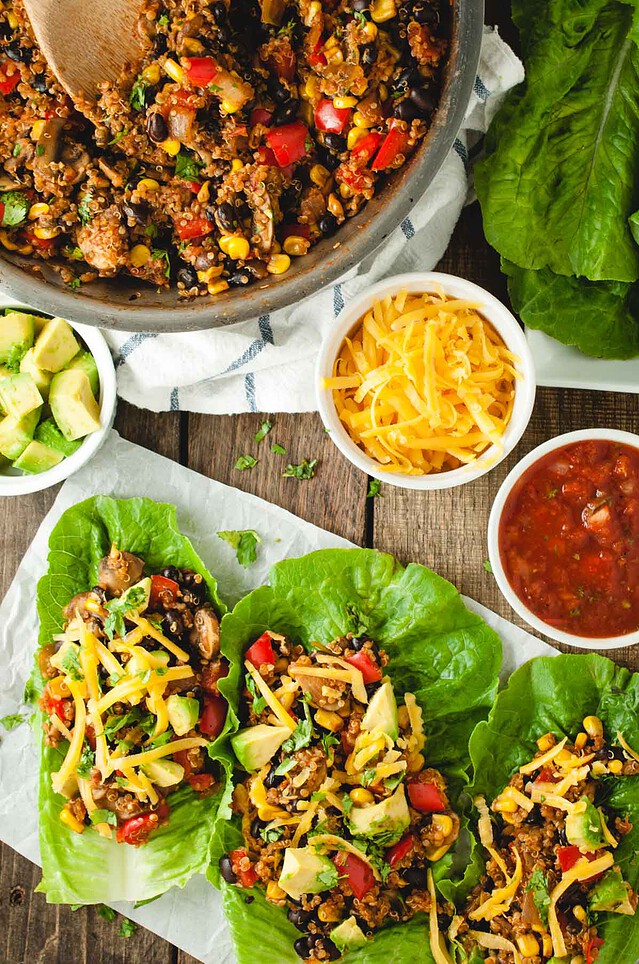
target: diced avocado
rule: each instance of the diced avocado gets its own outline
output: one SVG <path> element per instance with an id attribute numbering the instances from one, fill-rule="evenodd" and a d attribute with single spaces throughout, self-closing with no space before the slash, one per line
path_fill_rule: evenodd
<path id="1" fill-rule="evenodd" d="M 59 650 L 50 657 L 50 662 L 52 666 L 61 671 L 71 671 L 71 675 L 78 675 L 80 646 L 68 640 L 63 642 Z"/>
<path id="2" fill-rule="evenodd" d="M 385 680 L 372 696 L 361 723 L 361 728 L 367 731 L 378 729 L 385 733 L 395 742 L 399 734 L 397 706 L 392 685 L 389 680 Z"/>
<path id="3" fill-rule="evenodd" d="M 134 653 L 126 664 L 126 668 L 127 674 L 132 676 L 141 673 L 146 673 L 149 667 L 149 662 L 142 656 Z M 169 654 L 166 650 L 158 651 L 151 651 L 148 655 L 153 658 L 153 662 L 161 667 L 168 666 L 170 658 Z"/>
<path id="4" fill-rule="evenodd" d="M 87 375 L 80 370 L 66 370 L 55 375 L 52 381 L 49 396 L 49 403 L 55 420 L 66 440 L 73 440 L 86 436 L 100 428 L 100 414 L 98 405 L 93 395 Z"/>
<path id="5" fill-rule="evenodd" d="M 179 764 L 173 761 L 166 759 L 160 759 L 146 764 L 141 768 L 151 781 L 161 787 L 166 787 L 173 786 L 181 782 L 184 776 L 184 768 Z"/>
<path id="6" fill-rule="evenodd" d="M 69 370 L 77 369 L 85 372 L 89 380 L 92 392 L 97 398 L 99 391 L 99 377 L 97 365 L 93 356 L 89 351 L 80 351 L 65 368 Z"/>
<path id="7" fill-rule="evenodd" d="M 17 369 L 21 359 L 27 351 L 33 345 L 34 337 L 34 321 L 33 316 L 17 311 L 10 311 L 0 318 L 0 362 L 7 363 L 10 368 Z"/>
<path id="8" fill-rule="evenodd" d="M 599 881 L 594 884 L 589 897 L 589 906 L 591 911 L 616 913 L 626 915 L 631 915 L 635 913 L 629 898 L 629 886 L 623 879 L 621 871 L 618 867 L 611 867 Z"/>
<path id="9" fill-rule="evenodd" d="M 43 327 L 35 342 L 34 357 L 35 364 L 39 367 L 53 373 L 59 372 L 73 359 L 81 348 L 75 337 L 72 329 L 68 322 L 60 318 L 55 318 Z"/>
<path id="10" fill-rule="evenodd" d="M 241 766 L 248 771 L 259 770 L 268 763 L 287 738 L 291 735 L 290 731 L 287 727 L 259 724 L 240 731 L 231 738 L 232 748 Z"/>
<path id="11" fill-rule="evenodd" d="M 177 736 L 183 736 L 194 728 L 198 720 L 200 712 L 200 705 L 198 700 L 173 694 L 167 698 L 167 706 L 169 721 L 174 731 Z"/>
<path id="12" fill-rule="evenodd" d="M 292 848 L 286 849 L 281 874 L 278 882 L 280 887 L 294 900 L 299 900 L 303 894 L 313 894 L 332 889 L 337 885 L 339 878 L 339 872 L 330 859 L 317 853 L 311 846 L 302 848 Z"/>
<path id="13" fill-rule="evenodd" d="M 30 375 L 23 373 L 18 373 L 0 380 L 0 403 L 7 414 L 18 419 L 41 407 L 43 403 L 43 398 L 34 380 Z"/>
<path id="14" fill-rule="evenodd" d="M 600 815 L 597 809 L 586 796 L 582 796 L 581 800 L 577 803 L 572 811 L 567 814 L 565 821 L 565 832 L 568 843 L 577 847 L 584 853 L 596 850 L 605 844 Z"/>
<path id="15" fill-rule="evenodd" d="M 131 613 L 138 615 L 148 608 L 151 590 L 151 577 L 146 577 L 127 589 L 118 600 L 118 610 L 125 614 Z"/>
<path id="16" fill-rule="evenodd" d="M 0 453 L 12 462 L 19 457 L 32 440 L 41 410 L 37 409 L 20 419 L 15 419 L 9 415 L 0 421 Z"/>
<path id="17" fill-rule="evenodd" d="M 53 419 L 49 418 L 39 424 L 35 431 L 35 439 L 52 448 L 57 450 L 67 457 L 73 454 L 82 444 L 82 440 L 67 441 L 57 427 Z"/>
<path id="18" fill-rule="evenodd" d="M 48 397 L 50 384 L 53 376 L 51 372 L 46 371 L 38 367 L 34 361 L 34 348 L 30 348 L 23 357 L 20 363 L 20 372 L 31 375 L 44 400 Z"/>
<path id="19" fill-rule="evenodd" d="M 38 441 L 34 441 L 30 442 L 22 453 L 14 463 L 14 467 L 23 471 L 29 474 L 37 474 L 47 471 L 61 462 L 64 458 L 62 453 L 45 445 Z"/>
<path id="20" fill-rule="evenodd" d="M 330 939 L 343 954 L 346 950 L 363 947 L 367 942 L 367 938 L 357 923 L 355 917 L 352 916 L 341 922 L 330 934 Z"/>
<path id="21" fill-rule="evenodd" d="M 364 807 L 354 807 L 350 812 L 348 818 L 351 831 L 356 836 L 376 837 L 383 834 L 385 847 L 399 840 L 410 823 L 410 817 L 403 784 L 400 784 L 391 797 L 384 799 L 380 803 Z"/>

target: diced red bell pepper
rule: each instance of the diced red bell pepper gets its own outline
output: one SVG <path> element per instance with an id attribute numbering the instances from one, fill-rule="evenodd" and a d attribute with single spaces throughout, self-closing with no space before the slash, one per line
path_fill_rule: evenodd
<path id="1" fill-rule="evenodd" d="M 259 107 L 253 109 L 250 114 L 249 123 L 250 127 L 254 127 L 259 124 L 266 126 L 269 126 L 273 115 L 271 111 Z"/>
<path id="2" fill-rule="evenodd" d="M 593 964 L 598 959 L 599 951 L 606 941 L 599 937 L 592 937 L 589 941 L 586 948 L 586 964 Z"/>
<path id="3" fill-rule="evenodd" d="M 229 665 L 226 660 L 221 659 L 213 663 L 207 664 L 202 671 L 202 679 L 201 684 L 203 689 L 208 692 L 217 693 L 219 680 L 228 676 L 229 670 Z"/>
<path id="4" fill-rule="evenodd" d="M 255 668 L 259 670 L 261 666 L 265 664 L 274 665 L 276 660 L 272 645 L 271 638 L 267 631 L 259 637 L 245 653 L 245 659 L 252 663 Z"/>
<path id="5" fill-rule="evenodd" d="M 294 224 L 281 225 L 278 229 L 277 233 L 279 241 L 282 241 L 291 236 L 300 237 L 310 240 L 311 236 L 310 226 L 307 224 L 294 223 Z"/>
<path id="6" fill-rule="evenodd" d="M 446 803 L 436 785 L 426 780 L 421 781 L 418 777 L 409 781 L 407 786 L 409 799 L 413 808 L 421 812 L 439 812 L 446 809 Z"/>
<path id="7" fill-rule="evenodd" d="M 367 684 L 379 681 L 382 677 L 382 669 L 375 663 L 371 659 L 365 651 L 360 651 L 346 658 L 347 662 L 362 672 L 363 682 Z"/>
<path id="8" fill-rule="evenodd" d="M 265 63 L 268 69 L 278 77 L 278 79 L 290 82 L 294 81 L 296 66 L 296 55 L 289 43 L 287 46 L 281 45 L 277 47 L 270 56 L 266 59 Z"/>
<path id="9" fill-rule="evenodd" d="M 327 98 L 321 98 L 315 108 L 314 114 L 315 126 L 321 131 L 341 134 L 348 123 L 352 112 L 349 108 L 339 108 L 335 107 L 333 101 Z"/>
<path id="10" fill-rule="evenodd" d="M 64 706 L 66 700 L 54 697 L 46 691 L 42 695 L 41 703 L 42 707 L 47 715 L 50 716 L 56 715 L 59 719 L 64 721 L 65 717 L 64 712 Z"/>
<path id="11" fill-rule="evenodd" d="M 349 853 L 340 852 L 333 858 L 333 862 L 340 872 L 345 875 L 353 893 L 357 899 L 363 899 L 366 895 L 373 887 L 375 883 L 374 873 L 368 864 L 353 854 Z"/>
<path id="12" fill-rule="evenodd" d="M 189 758 L 187 750 L 182 750 L 172 754 L 172 759 L 181 766 L 184 768 L 184 778 L 188 780 L 192 772 L 192 767 Z"/>
<path id="13" fill-rule="evenodd" d="M 411 852 L 414 846 L 414 839 L 413 835 L 409 833 L 398 842 L 386 851 L 386 861 L 392 868 Z"/>
<path id="14" fill-rule="evenodd" d="M 176 232 L 181 241 L 188 242 L 205 236 L 211 233 L 214 229 L 214 225 L 206 217 L 200 216 L 195 216 L 189 219 L 185 217 L 176 218 L 175 225 Z"/>
<path id="15" fill-rule="evenodd" d="M 374 156 L 384 139 L 384 135 L 376 131 L 371 131 L 358 141 L 351 150 L 351 156 L 367 164 Z"/>
<path id="16" fill-rule="evenodd" d="M 279 166 L 274 153 L 270 147 L 262 146 L 257 150 L 257 160 L 261 163 L 269 166 L 278 168 Z M 284 167 L 280 167 L 280 170 L 290 179 L 292 179 L 294 171 L 294 165 L 290 164 Z"/>
<path id="17" fill-rule="evenodd" d="M 373 162 L 371 167 L 373 171 L 387 170 L 399 155 L 405 153 L 409 142 L 409 136 L 408 132 L 396 126 L 392 126 L 385 138 Z"/>
<path id="18" fill-rule="evenodd" d="M 4 213 L 5 207 L 4 203 L 0 202 L 0 223 L 3 221 L 4 217 Z"/>
<path id="19" fill-rule="evenodd" d="M 204 88 L 211 84 L 215 79 L 220 71 L 219 67 L 215 60 L 211 57 L 194 57 L 184 61 L 186 69 L 186 74 L 190 84 L 199 88 Z"/>
<path id="20" fill-rule="evenodd" d="M 199 726 L 200 732 L 211 739 L 217 738 L 223 729 L 226 718 L 228 706 L 226 700 L 219 696 L 206 696 L 204 699 L 204 708 L 199 721 Z"/>
<path id="21" fill-rule="evenodd" d="M 534 782 L 546 783 L 551 782 L 558 782 L 559 778 L 551 768 L 547 767 L 543 767 L 539 772 Z"/>
<path id="22" fill-rule="evenodd" d="M 591 862 L 598 858 L 595 852 L 582 853 L 578 847 L 570 845 L 557 848 L 557 856 L 563 874 L 574 867 L 580 859 L 584 857 Z M 589 878 L 590 881 L 595 878 Z"/>
<path id="23" fill-rule="evenodd" d="M 149 609 L 153 612 L 163 608 L 162 604 L 171 605 L 177 599 L 179 591 L 179 585 L 175 581 L 159 575 L 153 575 L 151 578 L 151 587 L 149 603 Z"/>
<path id="24" fill-rule="evenodd" d="M 310 66 L 315 66 L 327 65 L 327 59 L 323 51 L 324 44 L 321 38 L 316 44 L 312 52 L 308 55 L 307 59 Z"/>
<path id="25" fill-rule="evenodd" d="M 91 750 L 95 752 L 96 746 L 96 741 L 95 732 L 94 728 L 92 724 L 87 724 L 85 730 L 85 737 L 88 744 Z"/>
<path id="26" fill-rule="evenodd" d="M 157 812 L 153 812 L 145 814 L 128 819 L 116 829 L 116 839 L 118 843 L 125 843 L 134 846 L 139 846 L 145 844 L 150 834 L 159 826 L 160 820 Z"/>
<path id="27" fill-rule="evenodd" d="M 11 60 L 5 60 L 0 66 L 0 93 L 6 96 L 12 92 L 20 81 L 21 75 L 18 67 Z"/>
<path id="28" fill-rule="evenodd" d="M 26 240 L 35 247 L 37 247 L 41 252 L 48 251 L 52 251 L 54 248 L 56 243 L 54 239 L 40 239 L 35 236 L 34 230 L 30 225 L 22 229 Z"/>
<path id="29" fill-rule="evenodd" d="M 233 871 L 238 879 L 238 883 L 243 887 L 250 888 L 254 886 L 257 881 L 257 875 L 252 865 L 247 869 L 242 869 L 239 863 L 243 863 L 248 856 L 246 850 L 242 849 L 238 849 L 229 852 L 229 856 Z"/>
<path id="30" fill-rule="evenodd" d="M 309 147 L 309 131 L 305 124 L 300 121 L 294 121 L 293 123 L 273 128 L 268 131 L 266 138 L 268 146 L 272 149 L 278 166 L 282 168 L 299 161 L 307 154 Z"/>
<path id="31" fill-rule="evenodd" d="M 188 782 L 194 791 L 200 793 L 210 789 L 214 779 L 212 775 L 207 773 L 202 773 L 193 775 L 188 778 Z"/>
<path id="32" fill-rule="evenodd" d="M 187 185 L 192 192 L 197 195 L 202 187 L 202 183 L 195 181 L 185 181 Z"/>

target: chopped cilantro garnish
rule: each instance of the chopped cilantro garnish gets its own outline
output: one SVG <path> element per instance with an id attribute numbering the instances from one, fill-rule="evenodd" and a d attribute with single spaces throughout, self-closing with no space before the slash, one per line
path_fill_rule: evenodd
<path id="1" fill-rule="evenodd" d="M 21 224 L 25 221 L 30 206 L 30 202 L 26 195 L 18 191 L 10 191 L 0 195 L 0 201 L 3 205 L 2 226 L 7 227 L 14 227 Z"/>
<path id="2" fill-rule="evenodd" d="M 43 145 L 38 144 L 36 147 L 36 155 L 40 157 L 44 155 L 45 151 L 45 149 Z"/>
<path id="3" fill-rule="evenodd" d="M 295 766 L 297 761 L 292 757 L 282 761 L 278 766 L 275 771 L 275 775 L 284 775 Z"/>
<path id="4" fill-rule="evenodd" d="M 277 827 L 269 829 L 264 828 L 260 831 L 260 835 L 265 842 L 270 843 L 278 841 L 282 836 L 284 832 L 284 827 Z"/>
<path id="5" fill-rule="evenodd" d="M 67 285 L 70 289 L 75 290 L 79 289 L 82 285 L 81 279 L 75 276 L 71 281 L 67 282 Z"/>
<path id="6" fill-rule="evenodd" d="M 313 722 L 307 701 L 303 705 L 305 715 L 305 719 L 298 724 L 292 734 L 282 745 L 282 751 L 285 753 L 293 753 L 309 744 L 313 735 Z"/>
<path id="7" fill-rule="evenodd" d="M 10 714 L 0 718 L 0 724 L 5 730 L 9 731 L 13 730 L 24 722 L 25 722 L 25 718 L 19 714 Z"/>
<path id="8" fill-rule="evenodd" d="M 369 486 L 367 494 L 367 498 L 383 497 L 383 494 L 381 492 L 381 481 L 378 479 L 370 479 Z"/>
<path id="9" fill-rule="evenodd" d="M 144 585 L 132 586 L 122 597 L 112 599 L 104 604 L 109 614 L 104 624 L 105 633 L 111 641 L 116 635 L 121 637 L 125 635 L 126 629 L 124 619 L 126 614 L 139 609 L 146 600 L 147 594 Z"/>
<path id="10" fill-rule="evenodd" d="M 240 470 L 245 470 L 249 469 L 253 467 L 257 464 L 258 460 L 251 455 L 244 455 L 237 458 L 234 468 Z"/>
<path id="11" fill-rule="evenodd" d="M 318 463 L 318 459 L 313 459 L 309 462 L 307 459 L 303 459 L 301 463 L 297 465 L 289 464 L 283 472 L 283 477 L 292 477 L 301 480 L 308 480 L 314 477 L 316 467 Z"/>
<path id="12" fill-rule="evenodd" d="M 544 924 L 548 924 L 548 911 L 550 904 L 550 898 L 547 879 L 540 867 L 536 868 L 531 875 L 527 890 L 533 892 L 533 899 L 541 919 Z"/>
<path id="13" fill-rule="evenodd" d="M 106 823 L 112 826 L 117 826 L 117 817 L 115 813 L 107 809 L 101 809 L 100 808 L 93 810 L 90 814 L 90 820 L 93 825 L 97 824 Z M 112 918 L 104 918 L 107 919 L 114 919 Z M 111 913 L 115 916 L 114 912 Z"/>
<path id="14" fill-rule="evenodd" d="M 85 679 L 80 666 L 78 656 L 78 650 L 74 647 L 70 645 L 66 650 L 60 666 L 72 680 L 79 681 Z"/>
<path id="15" fill-rule="evenodd" d="M 165 745 L 171 741 L 174 735 L 173 731 L 170 728 L 155 739 L 151 741 L 145 749 L 154 749 Z"/>
<path id="16" fill-rule="evenodd" d="M 254 440 L 257 442 L 261 442 L 269 433 L 273 429 L 273 424 L 270 420 L 266 419 L 262 421 L 259 429 L 254 436 Z"/>
<path id="17" fill-rule="evenodd" d="M 246 687 L 253 698 L 252 707 L 253 711 L 258 717 L 266 707 L 266 701 L 257 690 L 256 685 L 251 675 L 248 672 L 245 676 L 245 681 Z"/>
<path id="18" fill-rule="evenodd" d="M 13 152 L 13 157 L 18 157 L 21 152 L 21 145 L 17 143 L 14 145 Z"/>
<path id="19" fill-rule="evenodd" d="M 91 771 L 95 762 L 95 755 L 87 741 L 85 740 L 79 762 L 76 768 L 77 775 L 82 779 L 88 780 L 91 776 Z"/>
<path id="20" fill-rule="evenodd" d="M 81 224 L 84 226 L 88 225 L 91 221 L 93 217 L 90 207 L 90 205 L 93 199 L 93 192 L 89 189 L 83 196 L 78 206 L 78 216 Z"/>
<path id="21" fill-rule="evenodd" d="M 155 260 L 165 260 L 165 265 L 164 274 L 166 278 L 170 278 L 171 270 L 171 266 L 169 252 L 163 249 L 154 248 L 151 253 L 152 258 Z"/>
<path id="22" fill-rule="evenodd" d="M 122 922 L 118 932 L 119 936 L 126 938 L 132 937 L 136 932 L 138 928 L 137 924 L 126 918 L 124 918 Z"/>
<path id="23" fill-rule="evenodd" d="M 176 157 L 175 175 L 188 181 L 197 181 L 200 176 L 200 171 L 203 165 L 192 155 L 183 150 Z"/>
<path id="24" fill-rule="evenodd" d="M 130 105 L 137 111 L 141 111 L 145 109 L 146 105 L 146 91 L 149 83 L 140 75 L 136 80 L 131 90 L 129 101 Z"/>
<path id="25" fill-rule="evenodd" d="M 116 917 L 116 912 L 111 908 L 103 904 L 96 907 L 96 911 L 101 918 L 108 922 L 113 922 Z"/>
<path id="26" fill-rule="evenodd" d="M 271 446 L 271 451 L 276 454 L 282 455 L 286 454 L 286 450 L 283 446 L 278 443 L 273 443 Z"/>
<path id="27" fill-rule="evenodd" d="M 109 146 L 117 145 L 129 132 L 128 128 L 121 131 L 117 134 L 115 136 L 112 140 L 108 142 Z"/>
<path id="28" fill-rule="evenodd" d="M 256 561 L 256 554 L 257 547 L 262 541 L 261 537 L 256 531 L 252 530 L 229 530 L 217 532 L 218 537 L 229 544 L 232 548 L 236 550 L 237 560 L 246 569 Z"/>

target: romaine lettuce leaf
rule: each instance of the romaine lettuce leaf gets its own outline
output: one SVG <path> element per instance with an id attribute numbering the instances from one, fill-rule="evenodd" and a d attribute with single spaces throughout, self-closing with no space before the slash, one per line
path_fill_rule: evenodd
<path id="1" fill-rule="evenodd" d="M 639 276 L 639 253 L 627 221 L 638 205 L 636 172 L 639 167 L 639 19 L 635 3 L 616 0 L 547 0 L 541 3 L 513 0 L 513 13 L 523 35 L 527 75 L 525 86 L 512 93 L 490 129 L 486 142 L 488 157 L 476 167 L 475 183 L 482 208 L 487 239 L 503 256 L 523 268 L 549 268 L 557 274 L 597 280 L 634 282 Z"/>
<path id="2" fill-rule="evenodd" d="M 221 622 L 221 646 L 232 667 L 222 687 L 224 694 L 237 707 L 243 683 L 242 652 L 266 629 L 285 634 L 310 648 L 314 641 L 326 643 L 347 632 L 366 633 L 382 645 L 391 659 L 387 669 L 399 698 L 406 690 L 414 693 L 422 708 L 427 739 L 425 753 L 429 763 L 444 770 L 454 795 L 461 789 L 469 762 L 467 746 L 471 730 L 479 719 L 485 718 L 494 699 L 501 660 L 499 637 L 476 615 L 467 610 L 454 586 L 424 567 L 412 564 L 404 568 L 391 556 L 370 549 L 321 550 L 304 557 L 281 562 L 271 569 L 270 584 L 248 594 Z M 284 964 L 297 960 L 291 945 L 299 934 L 287 921 L 285 911 L 270 904 L 254 889 L 252 903 L 245 904 L 246 892 L 223 886 L 225 905 L 240 964 L 248 964 L 255 959 L 255 932 L 265 936 L 264 957 Z M 422 919 L 381 932 L 369 946 L 348 956 L 354 962 L 411 961 L 416 954 L 428 962 L 427 922 Z M 218 863 L 220 856 L 242 842 L 235 822 L 217 826 L 212 848 L 211 880 L 220 887 Z M 449 861 L 442 865 L 445 873 L 450 867 Z"/>
<path id="3" fill-rule="evenodd" d="M 639 747 L 639 674 L 633 674 L 599 654 L 571 655 L 533 659 L 515 672 L 497 699 L 488 719 L 478 724 L 470 740 L 470 752 L 473 765 L 473 781 L 469 793 L 481 793 L 490 801 L 501 791 L 517 768 L 532 758 L 537 749 L 535 740 L 548 731 L 574 738 L 587 714 L 601 717 L 606 735 L 612 741 L 619 730 L 631 746 Z M 639 776 L 628 776 L 608 780 L 610 795 L 606 804 L 617 810 L 620 816 L 628 815 L 634 826 L 631 832 L 623 837 L 615 856 L 626 880 L 637 890 L 639 881 Z M 602 913 L 598 924 L 599 934 L 606 941 L 599 954 L 598 964 L 633 964 L 639 956 L 639 915 L 630 917 Z"/>
<path id="4" fill-rule="evenodd" d="M 66 828 L 58 819 L 64 800 L 51 789 L 50 774 L 60 768 L 60 752 L 44 746 L 40 713 L 36 717 L 37 738 L 42 741 L 39 802 L 40 814 L 40 844 L 44 878 L 38 889 L 45 892 L 50 903 L 94 903 L 124 900 L 145 901 L 161 894 L 173 886 L 184 886 L 192 875 L 208 870 L 210 846 L 221 802 L 221 813 L 228 816 L 230 799 L 229 758 L 222 735 L 213 746 L 211 755 L 222 760 L 223 787 L 212 797 L 198 797 L 189 787 L 172 794 L 169 825 L 153 834 L 145 846 L 138 848 L 106 840 L 88 828 L 81 836 Z M 40 622 L 39 643 L 44 646 L 63 627 L 62 609 L 73 595 L 96 584 L 98 563 L 114 541 L 119 548 L 141 555 L 150 571 L 158 571 L 169 564 L 201 572 L 215 606 L 223 613 L 225 609 L 218 596 L 216 583 L 191 544 L 178 530 L 175 507 L 145 499 L 119 500 L 98 496 L 66 510 L 51 534 L 48 571 L 38 584 L 37 603 Z M 226 727 L 233 728 L 238 724 L 232 710 Z M 34 677 L 39 692 L 43 682 L 36 669 Z"/>

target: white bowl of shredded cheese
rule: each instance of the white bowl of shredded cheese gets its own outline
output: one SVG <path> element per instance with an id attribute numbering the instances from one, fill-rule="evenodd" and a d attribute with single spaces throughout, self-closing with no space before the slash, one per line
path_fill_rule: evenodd
<path id="1" fill-rule="evenodd" d="M 369 475 L 395 486 L 424 490 L 449 488 L 475 480 L 495 467 L 517 445 L 531 418 L 536 388 L 534 363 L 523 332 L 515 317 L 500 301 L 479 286 L 455 276 L 433 272 L 418 272 L 387 278 L 356 297 L 340 315 L 323 343 L 317 365 L 318 405 L 324 424 L 338 448 L 350 462 Z"/>

